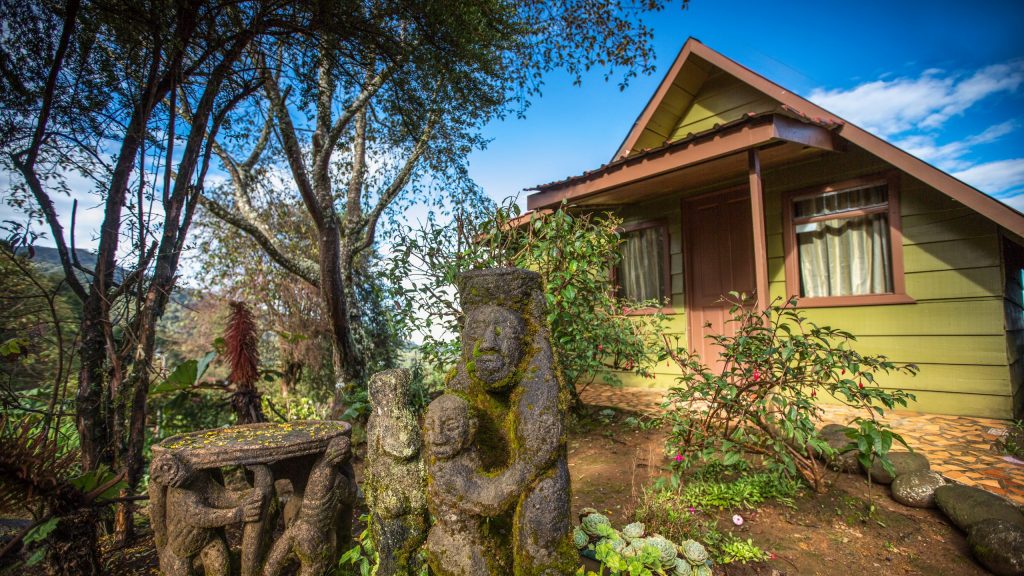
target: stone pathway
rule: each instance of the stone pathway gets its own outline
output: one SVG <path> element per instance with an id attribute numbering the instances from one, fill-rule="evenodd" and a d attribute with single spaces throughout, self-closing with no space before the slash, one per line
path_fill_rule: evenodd
<path id="1" fill-rule="evenodd" d="M 990 419 L 928 414 L 906 411 L 886 412 L 885 419 L 907 442 L 913 449 L 926 455 L 931 463 L 931 468 L 951 480 L 968 485 L 976 486 L 1009 498 L 1019 504 L 1024 504 L 1024 462 L 1018 463 L 993 449 L 993 442 L 1007 432 L 1009 421 Z M 582 398 L 586 404 L 608 406 L 653 415 L 658 414 L 665 391 L 656 389 L 622 388 L 593 384 L 583 391 Z M 846 424 L 857 415 L 853 410 L 844 406 L 825 404 L 824 422 Z"/>

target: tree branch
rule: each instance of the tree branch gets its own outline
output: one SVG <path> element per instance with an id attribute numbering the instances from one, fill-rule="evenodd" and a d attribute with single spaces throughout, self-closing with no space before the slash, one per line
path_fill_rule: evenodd
<path id="1" fill-rule="evenodd" d="M 425 152 L 434 128 L 439 120 L 440 112 L 434 112 L 430 116 L 413 150 L 395 179 L 383 194 L 368 216 L 362 241 L 353 249 L 353 255 L 357 254 L 370 247 L 374 241 L 377 223 L 384 210 L 392 203 L 408 182 L 417 163 Z"/>
<path id="2" fill-rule="evenodd" d="M 270 237 L 258 227 L 241 215 L 233 212 L 214 200 L 204 195 L 200 197 L 200 204 L 220 220 L 244 232 L 260 245 L 271 259 L 286 270 L 294 274 L 316 288 L 320 287 L 318 265 L 305 259 L 297 261 L 292 259 L 281 251 Z"/>

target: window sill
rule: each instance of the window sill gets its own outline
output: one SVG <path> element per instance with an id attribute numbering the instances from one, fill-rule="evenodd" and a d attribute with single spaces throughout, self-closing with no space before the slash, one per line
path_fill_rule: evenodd
<path id="1" fill-rule="evenodd" d="M 660 308 L 650 307 L 645 308 L 631 309 L 624 314 L 627 316 L 636 316 L 660 314 L 667 315 L 677 314 L 676 313 L 675 309 L 671 307 L 664 307 Z"/>
<path id="2" fill-rule="evenodd" d="M 866 295 L 823 297 L 812 298 L 806 297 L 798 298 L 798 308 L 842 307 L 908 304 L 917 303 L 913 298 L 905 294 L 874 294 Z"/>

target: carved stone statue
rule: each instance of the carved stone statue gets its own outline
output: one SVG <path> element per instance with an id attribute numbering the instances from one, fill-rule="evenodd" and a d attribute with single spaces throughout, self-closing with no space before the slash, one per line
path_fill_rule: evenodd
<path id="1" fill-rule="evenodd" d="M 510 548 L 496 532 L 486 529 L 485 520 L 499 516 L 510 509 L 522 491 L 524 485 L 536 472 L 521 459 L 500 474 L 492 475 L 483 471 L 477 447 L 473 445 L 478 423 L 467 401 L 453 394 L 444 394 L 430 404 L 424 422 L 429 476 L 428 495 L 431 513 L 435 521 L 429 532 L 427 546 L 432 572 L 439 576 L 466 576 L 490 574 L 510 574 Z"/>
<path id="2" fill-rule="evenodd" d="M 420 566 L 418 551 L 426 537 L 428 522 L 425 498 L 425 482 L 424 467 L 420 452 L 421 446 L 420 430 L 409 397 L 409 372 L 401 368 L 378 373 L 371 377 L 369 385 L 369 397 L 372 409 L 367 424 L 367 459 L 363 486 L 371 516 L 370 526 L 379 559 L 376 574 L 380 576 L 402 576 L 419 574 Z"/>
<path id="3" fill-rule="evenodd" d="M 263 504 L 262 494 L 253 490 L 244 496 L 230 491 L 212 479 L 207 470 L 196 471 L 185 461 L 168 452 L 161 452 L 151 462 L 151 499 L 150 508 L 155 540 L 160 554 L 160 567 L 165 576 L 193 576 L 193 559 L 200 558 L 206 576 L 227 576 L 230 572 L 230 557 L 221 527 L 238 522 L 252 522 L 258 520 Z"/>
<path id="4" fill-rule="evenodd" d="M 350 516 L 356 490 L 354 478 L 344 473 L 343 469 L 351 457 L 350 439 L 343 435 L 332 440 L 309 474 L 296 519 L 275 542 L 267 557 L 263 572 L 264 576 L 278 576 L 290 554 L 294 553 L 300 564 L 299 576 L 323 576 L 332 570 L 336 561 L 339 540 L 337 530 L 339 508 L 347 508 Z"/>
<path id="5" fill-rule="evenodd" d="M 341 548 L 350 542 L 352 514 L 356 490 L 355 477 L 351 462 L 350 424 L 336 421 L 295 421 L 278 424 L 262 423 L 200 431 L 171 437 L 154 446 L 150 474 L 150 511 L 161 572 L 167 576 L 194 576 L 200 570 L 207 576 L 227 576 L 233 572 L 242 576 L 277 575 L 293 553 L 298 559 L 302 576 L 322 576 L 333 570 Z M 293 486 L 292 515 L 286 519 L 284 534 L 270 547 L 280 514 L 274 486 L 279 481 Z M 229 491 L 218 479 L 223 468 L 245 467 L 250 474 L 252 487 Z M 229 551 L 222 527 L 242 523 L 240 547 L 235 556 Z"/>
<path id="6" fill-rule="evenodd" d="M 488 518 L 487 531 L 497 540 L 495 554 L 500 558 L 510 550 L 514 575 L 557 575 L 574 573 L 578 560 L 571 539 L 570 486 L 565 447 L 564 422 L 568 394 L 560 382 L 551 347 L 540 275 L 520 269 L 495 269 L 465 273 L 457 281 L 466 318 L 462 334 L 462 355 L 454 375 L 447 384 L 449 392 L 463 398 L 478 421 L 476 434 L 465 457 L 433 458 L 428 462 L 428 505 L 441 509 L 449 505 L 465 512 L 483 503 L 478 513 Z M 456 552 L 432 533 L 428 542 L 432 568 L 438 559 Z M 486 543 L 481 534 L 446 538 L 453 545 Z M 519 478 L 511 503 L 504 507 L 503 480 Z M 440 482 L 438 475 L 461 475 L 461 481 Z M 455 528 L 466 533 L 476 530 L 471 523 Z M 480 493 L 489 493 L 493 499 L 476 498 Z M 489 566 L 488 574 L 505 574 Z M 447 399 L 445 413 L 455 410 Z"/>

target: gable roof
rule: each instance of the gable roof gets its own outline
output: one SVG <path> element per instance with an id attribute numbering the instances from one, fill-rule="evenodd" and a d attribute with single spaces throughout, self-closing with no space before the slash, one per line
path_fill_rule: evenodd
<path id="1" fill-rule="evenodd" d="M 638 160 L 673 144 L 669 142 L 653 150 L 634 150 L 656 115 L 669 104 L 668 97 L 685 67 L 704 61 L 779 103 L 783 110 L 814 125 L 831 127 L 835 134 L 978 212 L 1017 235 L 1024 236 L 1024 214 L 857 126 L 805 99 L 713 50 L 692 37 L 687 40 L 672 66 L 624 140 L 610 163 L 597 170 L 572 178 L 536 187 L 539 195 L 550 197 L 552 192 L 591 180 L 600 174 L 616 170 L 633 158 Z M 701 134 L 717 133 L 727 125 L 717 126 Z M 701 135 L 688 135 L 684 141 Z"/>

